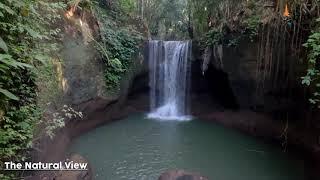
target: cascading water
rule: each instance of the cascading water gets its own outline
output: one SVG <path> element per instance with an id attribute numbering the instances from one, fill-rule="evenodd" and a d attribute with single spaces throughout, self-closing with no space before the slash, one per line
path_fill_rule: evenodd
<path id="1" fill-rule="evenodd" d="M 189 80 L 189 76 L 190 60 L 189 62 L 191 42 L 187 41 L 149 41 L 149 59 L 150 79 L 149 81 L 151 89 L 150 96 L 151 102 L 151 113 L 147 116 L 151 118 L 166 120 L 189 120 L 192 118 L 187 115 L 188 111 L 188 104 L 187 97 Z"/>

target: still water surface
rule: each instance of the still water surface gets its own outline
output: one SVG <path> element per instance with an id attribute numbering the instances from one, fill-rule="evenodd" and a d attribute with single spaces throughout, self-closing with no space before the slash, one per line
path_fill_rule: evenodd
<path id="1" fill-rule="evenodd" d="M 70 152 L 76 152 L 87 158 L 93 168 L 95 180 L 156 180 L 163 171 L 170 169 L 182 169 L 193 172 L 198 172 L 212 180 L 303 180 L 303 167 L 300 161 L 283 152 L 281 148 L 263 142 L 254 138 L 212 123 L 194 120 L 186 122 L 170 121 L 162 121 L 147 119 L 144 115 L 138 114 L 123 120 L 112 123 L 94 130 L 78 138 L 71 147 Z"/>

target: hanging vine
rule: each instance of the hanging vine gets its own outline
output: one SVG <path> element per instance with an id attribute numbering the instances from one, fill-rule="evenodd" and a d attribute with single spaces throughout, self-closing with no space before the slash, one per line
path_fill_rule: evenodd
<path id="1" fill-rule="evenodd" d="M 301 67 L 304 63 L 300 60 L 305 56 L 303 44 L 307 39 L 307 35 L 310 34 L 310 26 L 315 17 L 319 14 L 319 0 L 306 2 L 278 0 L 274 11 L 267 21 L 263 25 L 259 34 L 259 46 L 257 66 L 257 74 L 256 78 L 257 84 L 257 96 L 261 96 L 264 92 L 265 88 L 269 87 L 273 89 L 277 89 L 284 95 L 291 96 L 291 88 L 296 81 L 296 80 L 299 75 L 299 71 L 297 71 L 297 67 Z"/>

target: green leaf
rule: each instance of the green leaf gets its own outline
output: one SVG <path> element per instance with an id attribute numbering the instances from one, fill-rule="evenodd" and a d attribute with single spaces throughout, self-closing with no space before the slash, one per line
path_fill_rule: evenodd
<path id="1" fill-rule="evenodd" d="M 7 66 L 2 64 L 0 64 L 0 71 L 5 72 L 7 72 L 5 71 L 11 69 Z"/>
<path id="2" fill-rule="evenodd" d="M 5 50 L 3 51 L 8 52 L 8 48 L 6 44 L 2 38 L 0 36 L 0 49 Z"/>
<path id="3" fill-rule="evenodd" d="M 120 60 L 116 58 L 110 60 L 110 65 L 117 71 L 122 71 L 122 68 L 123 66 Z"/>
<path id="4" fill-rule="evenodd" d="M 14 11 L 8 6 L 0 2 L 0 9 L 2 9 L 6 11 L 8 13 L 12 15 L 16 14 L 15 13 L 15 11 Z"/>
<path id="5" fill-rule="evenodd" d="M 43 54 L 37 54 L 37 56 L 36 54 L 34 58 L 39 61 L 43 64 L 46 65 L 47 63 L 48 60 L 49 62 L 50 57 Z"/>
<path id="6" fill-rule="evenodd" d="M 1 93 L 10 99 L 18 101 L 19 99 L 19 98 L 7 90 L 0 88 L 0 93 Z"/>
<path id="7" fill-rule="evenodd" d="M 302 84 L 304 84 L 308 86 L 309 86 L 311 82 L 310 83 L 311 80 L 309 76 L 305 76 L 307 77 L 302 77 L 303 81 L 302 79 Z"/>
<path id="8" fill-rule="evenodd" d="M 25 29 L 31 37 L 36 38 L 41 38 L 40 34 L 32 29 L 28 27 L 29 28 L 25 28 Z"/>
<path id="9" fill-rule="evenodd" d="M 12 56 L 11 56 L 7 54 L 0 54 L 0 62 L 2 62 L 7 65 L 10 66 L 17 68 L 32 68 L 34 67 L 29 64 L 19 62 L 13 59 Z"/>

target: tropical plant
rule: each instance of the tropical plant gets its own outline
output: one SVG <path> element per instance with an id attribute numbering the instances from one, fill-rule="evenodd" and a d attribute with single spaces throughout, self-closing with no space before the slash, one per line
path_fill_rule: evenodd
<path id="1" fill-rule="evenodd" d="M 312 91 L 312 95 L 310 99 L 309 100 L 311 104 L 316 105 L 319 109 L 320 107 L 320 18 L 316 20 L 318 24 L 316 28 L 311 34 L 308 38 L 307 42 L 302 46 L 306 47 L 308 50 L 308 65 L 307 74 L 303 77 L 302 78 L 302 84 L 311 87 Z"/>
<path id="2" fill-rule="evenodd" d="M 101 28 L 101 42 L 97 42 L 97 48 L 100 52 L 104 59 L 106 65 L 105 74 L 106 84 L 108 89 L 111 90 L 118 89 L 120 84 L 121 76 L 126 72 L 133 60 L 138 51 L 142 38 L 141 34 L 133 27 L 130 24 L 130 19 L 132 18 L 126 15 L 127 23 L 123 17 L 117 18 L 121 16 L 113 16 L 108 14 L 106 10 L 96 5 L 95 12 L 99 20 L 104 25 Z M 113 12 L 108 12 L 112 14 L 123 13 L 116 10 Z"/>
<path id="3" fill-rule="evenodd" d="M 59 11 L 65 7 L 62 2 L 23 0 L 4 0 L 0 2 L 0 73 L 1 71 L 0 81 L 0 162 L 11 160 L 16 161 L 25 160 L 25 155 L 30 148 L 35 126 L 41 117 L 42 111 L 36 103 L 37 91 L 36 81 L 37 69 L 48 61 L 49 57 L 57 48 L 55 41 L 61 29 L 54 28 L 54 24 L 60 19 Z M 14 175 L 10 174 L 0 174 L 0 179 L 12 179 Z"/>

